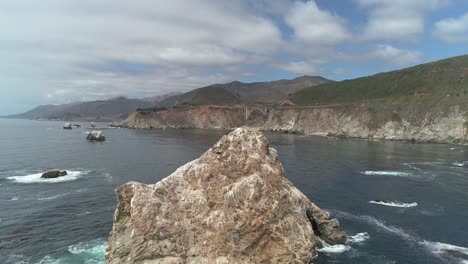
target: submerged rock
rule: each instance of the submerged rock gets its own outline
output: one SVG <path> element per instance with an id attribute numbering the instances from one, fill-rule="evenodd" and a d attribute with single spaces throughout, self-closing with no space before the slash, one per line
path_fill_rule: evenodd
<path id="1" fill-rule="evenodd" d="M 55 178 L 63 176 L 65 176 L 67 175 L 67 171 L 52 170 L 42 174 L 41 178 Z"/>
<path id="2" fill-rule="evenodd" d="M 336 219 L 330 219 L 330 214 L 315 205 L 286 178 L 275 149 L 271 148 L 261 132 L 239 128 L 224 137 L 199 158 L 186 164 L 164 179 L 155 184 L 145 184 L 134 182 L 126 183 L 117 189 L 118 203 L 106 253 L 106 262 L 115 264 L 122 263 L 309 263 L 316 254 L 315 248 L 321 245 L 320 239 L 331 244 L 343 243 L 346 239 Z"/>
<path id="3" fill-rule="evenodd" d="M 102 132 L 103 131 L 92 131 L 87 135 L 86 139 L 92 141 L 105 141 L 105 137 Z"/>

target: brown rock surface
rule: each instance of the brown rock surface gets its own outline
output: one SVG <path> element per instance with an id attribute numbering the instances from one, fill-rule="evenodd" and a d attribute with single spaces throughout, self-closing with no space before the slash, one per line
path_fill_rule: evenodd
<path id="1" fill-rule="evenodd" d="M 298 263 L 309 263 L 316 254 L 314 248 L 320 245 L 319 238 L 332 244 L 341 243 L 347 239 L 339 228 L 338 221 L 330 218 L 330 214 L 315 205 L 286 178 L 275 149 L 269 147 L 267 139 L 258 131 L 239 128 L 223 138 L 199 158 L 182 166 L 169 176 L 155 184 L 149 185 L 133 182 L 127 183 L 117 189 L 118 204 L 114 217 L 114 222 L 106 254 L 106 263 Z"/>

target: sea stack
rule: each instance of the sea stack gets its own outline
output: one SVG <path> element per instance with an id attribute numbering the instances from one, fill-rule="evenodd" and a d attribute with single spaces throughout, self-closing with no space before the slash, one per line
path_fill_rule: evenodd
<path id="1" fill-rule="evenodd" d="M 344 243 L 346 239 L 344 232 L 340 230 L 338 220 L 330 218 L 330 214 L 316 206 L 285 177 L 282 165 L 278 158 L 276 150 L 270 147 L 267 140 L 260 131 L 240 128 L 224 136 L 210 149 L 197 159 L 182 166 L 173 173 L 156 184 L 144 184 L 136 182 L 128 182 L 117 189 L 118 203 L 114 216 L 112 229 L 106 253 L 106 264 L 133 263 L 309 263 L 317 255 L 315 248 L 320 246 L 322 240 L 332 244 Z"/>

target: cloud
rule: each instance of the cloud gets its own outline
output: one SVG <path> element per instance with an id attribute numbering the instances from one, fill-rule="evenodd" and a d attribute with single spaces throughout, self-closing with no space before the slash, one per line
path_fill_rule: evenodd
<path id="1" fill-rule="evenodd" d="M 383 61 L 386 63 L 396 66 L 408 66 L 416 64 L 422 62 L 422 55 L 420 52 L 401 49 L 395 47 L 387 44 L 380 44 L 372 51 L 370 57 Z"/>
<path id="2" fill-rule="evenodd" d="M 345 26 L 345 21 L 344 19 L 325 10 L 321 10 L 313 0 L 306 2 L 295 2 L 290 10 L 285 16 L 286 23 L 293 29 L 296 40 L 302 42 L 309 44 L 322 45 L 331 45 L 343 42 L 349 39 L 350 35 Z"/>
<path id="3" fill-rule="evenodd" d="M 370 14 L 367 23 L 364 28 L 364 37 L 370 39 L 395 40 L 413 40 L 418 37 L 425 31 L 425 19 L 427 14 L 440 8 L 449 3 L 449 0 L 394 0 L 390 1 L 386 0 L 356 0 L 360 7 L 365 9 L 369 9 Z"/>
<path id="4" fill-rule="evenodd" d="M 278 68 L 294 73 L 304 75 L 311 75 L 316 73 L 317 71 L 317 67 L 313 64 L 309 62 L 303 61 L 297 61 L 295 62 L 290 62 L 285 64 L 279 65 L 278 64 Z"/>
<path id="5" fill-rule="evenodd" d="M 51 100 L 73 95 L 75 100 L 116 94 L 161 93 L 171 90 L 185 90 L 214 82 L 229 80 L 238 73 L 228 70 L 236 65 L 241 73 L 244 65 L 261 63 L 281 49 L 283 44 L 281 32 L 273 21 L 257 13 L 251 12 L 242 1 L 185 1 L 137 0 L 133 1 L 107 0 L 96 1 L 90 0 L 76 1 L 46 0 L 39 3 L 22 0 L 9 0 L 0 2 L 0 70 L 0 87 L 7 87 L 6 78 L 17 89 Z"/>
<path id="6" fill-rule="evenodd" d="M 441 20 L 435 23 L 434 36 L 446 42 L 451 43 L 468 43 L 468 13 L 467 13 L 457 18 L 449 18 Z"/>

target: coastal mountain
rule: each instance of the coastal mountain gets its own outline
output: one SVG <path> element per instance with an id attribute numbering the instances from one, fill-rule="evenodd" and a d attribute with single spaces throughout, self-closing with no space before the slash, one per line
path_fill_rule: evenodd
<path id="1" fill-rule="evenodd" d="M 289 95 L 307 87 L 312 87 L 320 84 L 332 82 L 331 80 L 318 76 L 303 76 L 290 80 L 283 79 L 275 81 L 247 83 L 236 81 L 224 84 L 216 84 L 196 89 L 183 94 L 178 97 L 176 105 L 180 106 L 187 105 L 195 106 L 198 105 L 227 105 L 244 104 L 248 105 L 257 104 L 266 104 L 270 105 L 282 103 Z"/>
<path id="2" fill-rule="evenodd" d="M 163 95 L 154 97 L 150 97 L 142 99 L 131 99 L 121 96 L 105 100 L 100 100 L 85 102 L 80 102 L 58 105 L 47 105 L 39 106 L 21 114 L 6 116 L 10 118 L 39 119 L 58 120 L 110 120 L 126 118 L 132 112 L 139 108 L 148 108 L 157 105 L 159 101 L 178 95 L 178 93 L 170 93 Z"/>
<path id="3" fill-rule="evenodd" d="M 371 76 L 337 82 L 331 82 L 303 89 L 291 95 L 289 99 L 295 103 L 301 105 L 311 105 L 329 103 L 336 103 L 389 98 L 405 97 L 426 98 L 455 97 L 466 96 L 468 93 L 468 55 L 464 55 L 429 63 L 391 72 L 381 73 Z"/>
<path id="4" fill-rule="evenodd" d="M 186 103 L 199 107 L 178 107 L 167 111 L 141 112 L 132 113 L 127 120 L 116 125 L 134 128 L 233 128 L 241 126 L 249 126 L 269 131 L 367 139 L 402 140 L 417 142 L 464 143 L 468 140 L 468 56 L 460 56 L 404 69 L 351 80 L 327 83 L 303 89 L 291 95 L 286 103 L 280 105 L 244 108 L 221 104 L 206 106 L 204 101 L 200 101 L 196 98 Z M 230 97 L 242 102 L 244 97 L 239 93 L 236 98 L 230 93 Z M 203 93 L 204 89 L 192 91 Z M 223 102 L 216 98 L 212 101 Z"/>

